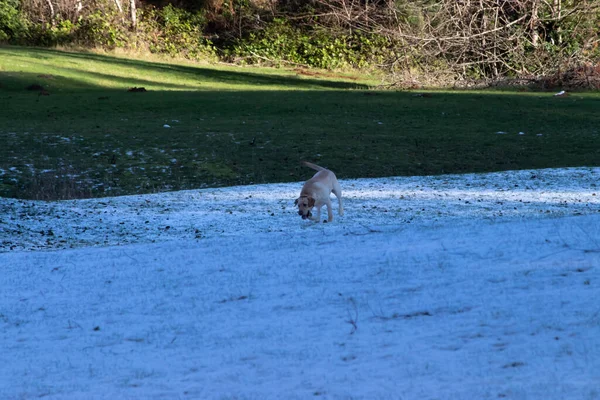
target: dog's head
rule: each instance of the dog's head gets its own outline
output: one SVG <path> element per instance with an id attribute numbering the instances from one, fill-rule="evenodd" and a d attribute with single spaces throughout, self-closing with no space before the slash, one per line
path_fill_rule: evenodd
<path id="1" fill-rule="evenodd" d="M 304 219 L 310 218 L 312 215 L 311 211 L 315 204 L 315 199 L 311 197 L 307 196 L 301 196 L 295 200 L 295 205 L 297 205 L 299 210 L 298 209 L 298 214 Z"/>

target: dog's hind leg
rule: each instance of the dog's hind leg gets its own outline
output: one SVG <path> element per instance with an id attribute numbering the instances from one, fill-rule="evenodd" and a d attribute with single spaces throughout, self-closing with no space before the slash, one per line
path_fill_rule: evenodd
<path id="1" fill-rule="evenodd" d="M 328 215 L 328 222 L 332 222 L 333 220 L 333 218 L 332 205 L 330 200 L 326 203 Z"/>
<path id="2" fill-rule="evenodd" d="M 334 184 L 334 189 L 333 187 L 332 191 L 335 195 L 337 197 L 338 203 L 338 211 L 340 216 L 343 216 L 344 214 L 342 199 L 341 191 L 341 187 L 337 181 Z"/>

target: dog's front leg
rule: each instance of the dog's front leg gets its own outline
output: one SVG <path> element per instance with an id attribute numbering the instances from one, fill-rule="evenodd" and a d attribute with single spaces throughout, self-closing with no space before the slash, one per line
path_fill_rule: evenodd
<path id="1" fill-rule="evenodd" d="M 315 207 L 316 211 L 316 216 L 314 216 L 308 217 L 313 221 L 319 222 L 320 220 L 321 210 L 321 206 L 317 206 L 319 207 Z"/>

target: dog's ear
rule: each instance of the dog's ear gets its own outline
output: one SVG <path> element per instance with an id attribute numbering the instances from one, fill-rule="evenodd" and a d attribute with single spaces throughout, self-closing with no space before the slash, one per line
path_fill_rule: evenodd
<path id="1" fill-rule="evenodd" d="M 299 198 L 295 199 L 294 205 L 297 206 L 298 204 Z"/>
<path id="2" fill-rule="evenodd" d="M 315 199 L 311 197 L 308 197 L 308 206 L 310 207 L 314 207 L 315 203 Z"/>

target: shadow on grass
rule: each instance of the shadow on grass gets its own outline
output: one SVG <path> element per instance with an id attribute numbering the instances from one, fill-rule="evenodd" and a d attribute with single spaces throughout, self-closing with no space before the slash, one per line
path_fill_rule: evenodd
<path id="1" fill-rule="evenodd" d="M 106 87 L 94 81 L 115 78 L 107 74 L 84 71 L 91 77 L 41 77 L 35 73 L 4 72 L 0 76 L 0 196 L 46 199 L 118 195 L 243 184 L 300 181 L 310 178 L 311 171 L 298 165 L 300 160 L 312 161 L 332 169 L 342 178 L 423 175 L 599 165 L 600 95 L 574 95 L 560 99 L 547 94 L 472 92 L 435 92 L 417 96 L 412 92 L 340 90 L 325 87 L 317 90 L 259 90 L 151 90 L 147 93 L 129 93 L 122 87 Z M 121 79 L 119 85 L 147 86 L 153 82 L 141 73 L 133 80 Z M 49 97 L 24 89 L 31 84 L 48 85 Z M 238 80 L 234 71 L 216 75 Z M 144 65 L 149 63 L 115 59 L 126 64 Z M 267 83 L 271 77 L 249 74 L 260 80 Z M 150 63 L 153 68 L 172 68 L 166 65 Z M 190 67 L 194 74 L 201 77 L 203 72 Z M 285 85 L 286 77 L 272 77 Z M 111 57 L 91 55 L 108 61 Z"/>
<path id="2" fill-rule="evenodd" d="M 22 57 L 26 57 L 42 59 L 50 59 L 58 57 L 68 60 L 94 61 L 112 66 L 121 66 L 139 70 L 139 74 L 150 73 L 170 73 L 183 74 L 200 82 L 224 82 L 232 85 L 273 86 L 284 86 L 297 89 L 309 88 L 314 89 L 318 88 L 337 89 L 367 89 L 368 85 L 345 81 L 305 78 L 294 76 L 272 75 L 242 71 L 229 71 L 199 66 L 189 66 L 122 58 L 112 56 L 87 53 L 76 53 L 51 49 L 11 47 L 0 47 L 1 53 Z M 84 69 L 65 67 L 71 70 L 87 75 L 93 75 L 93 73 Z M 111 75 L 106 75 L 107 78 L 119 79 Z M 164 86 L 171 86 L 170 84 L 153 83 Z M 174 89 L 181 88 L 176 85 L 171 85 Z"/>

